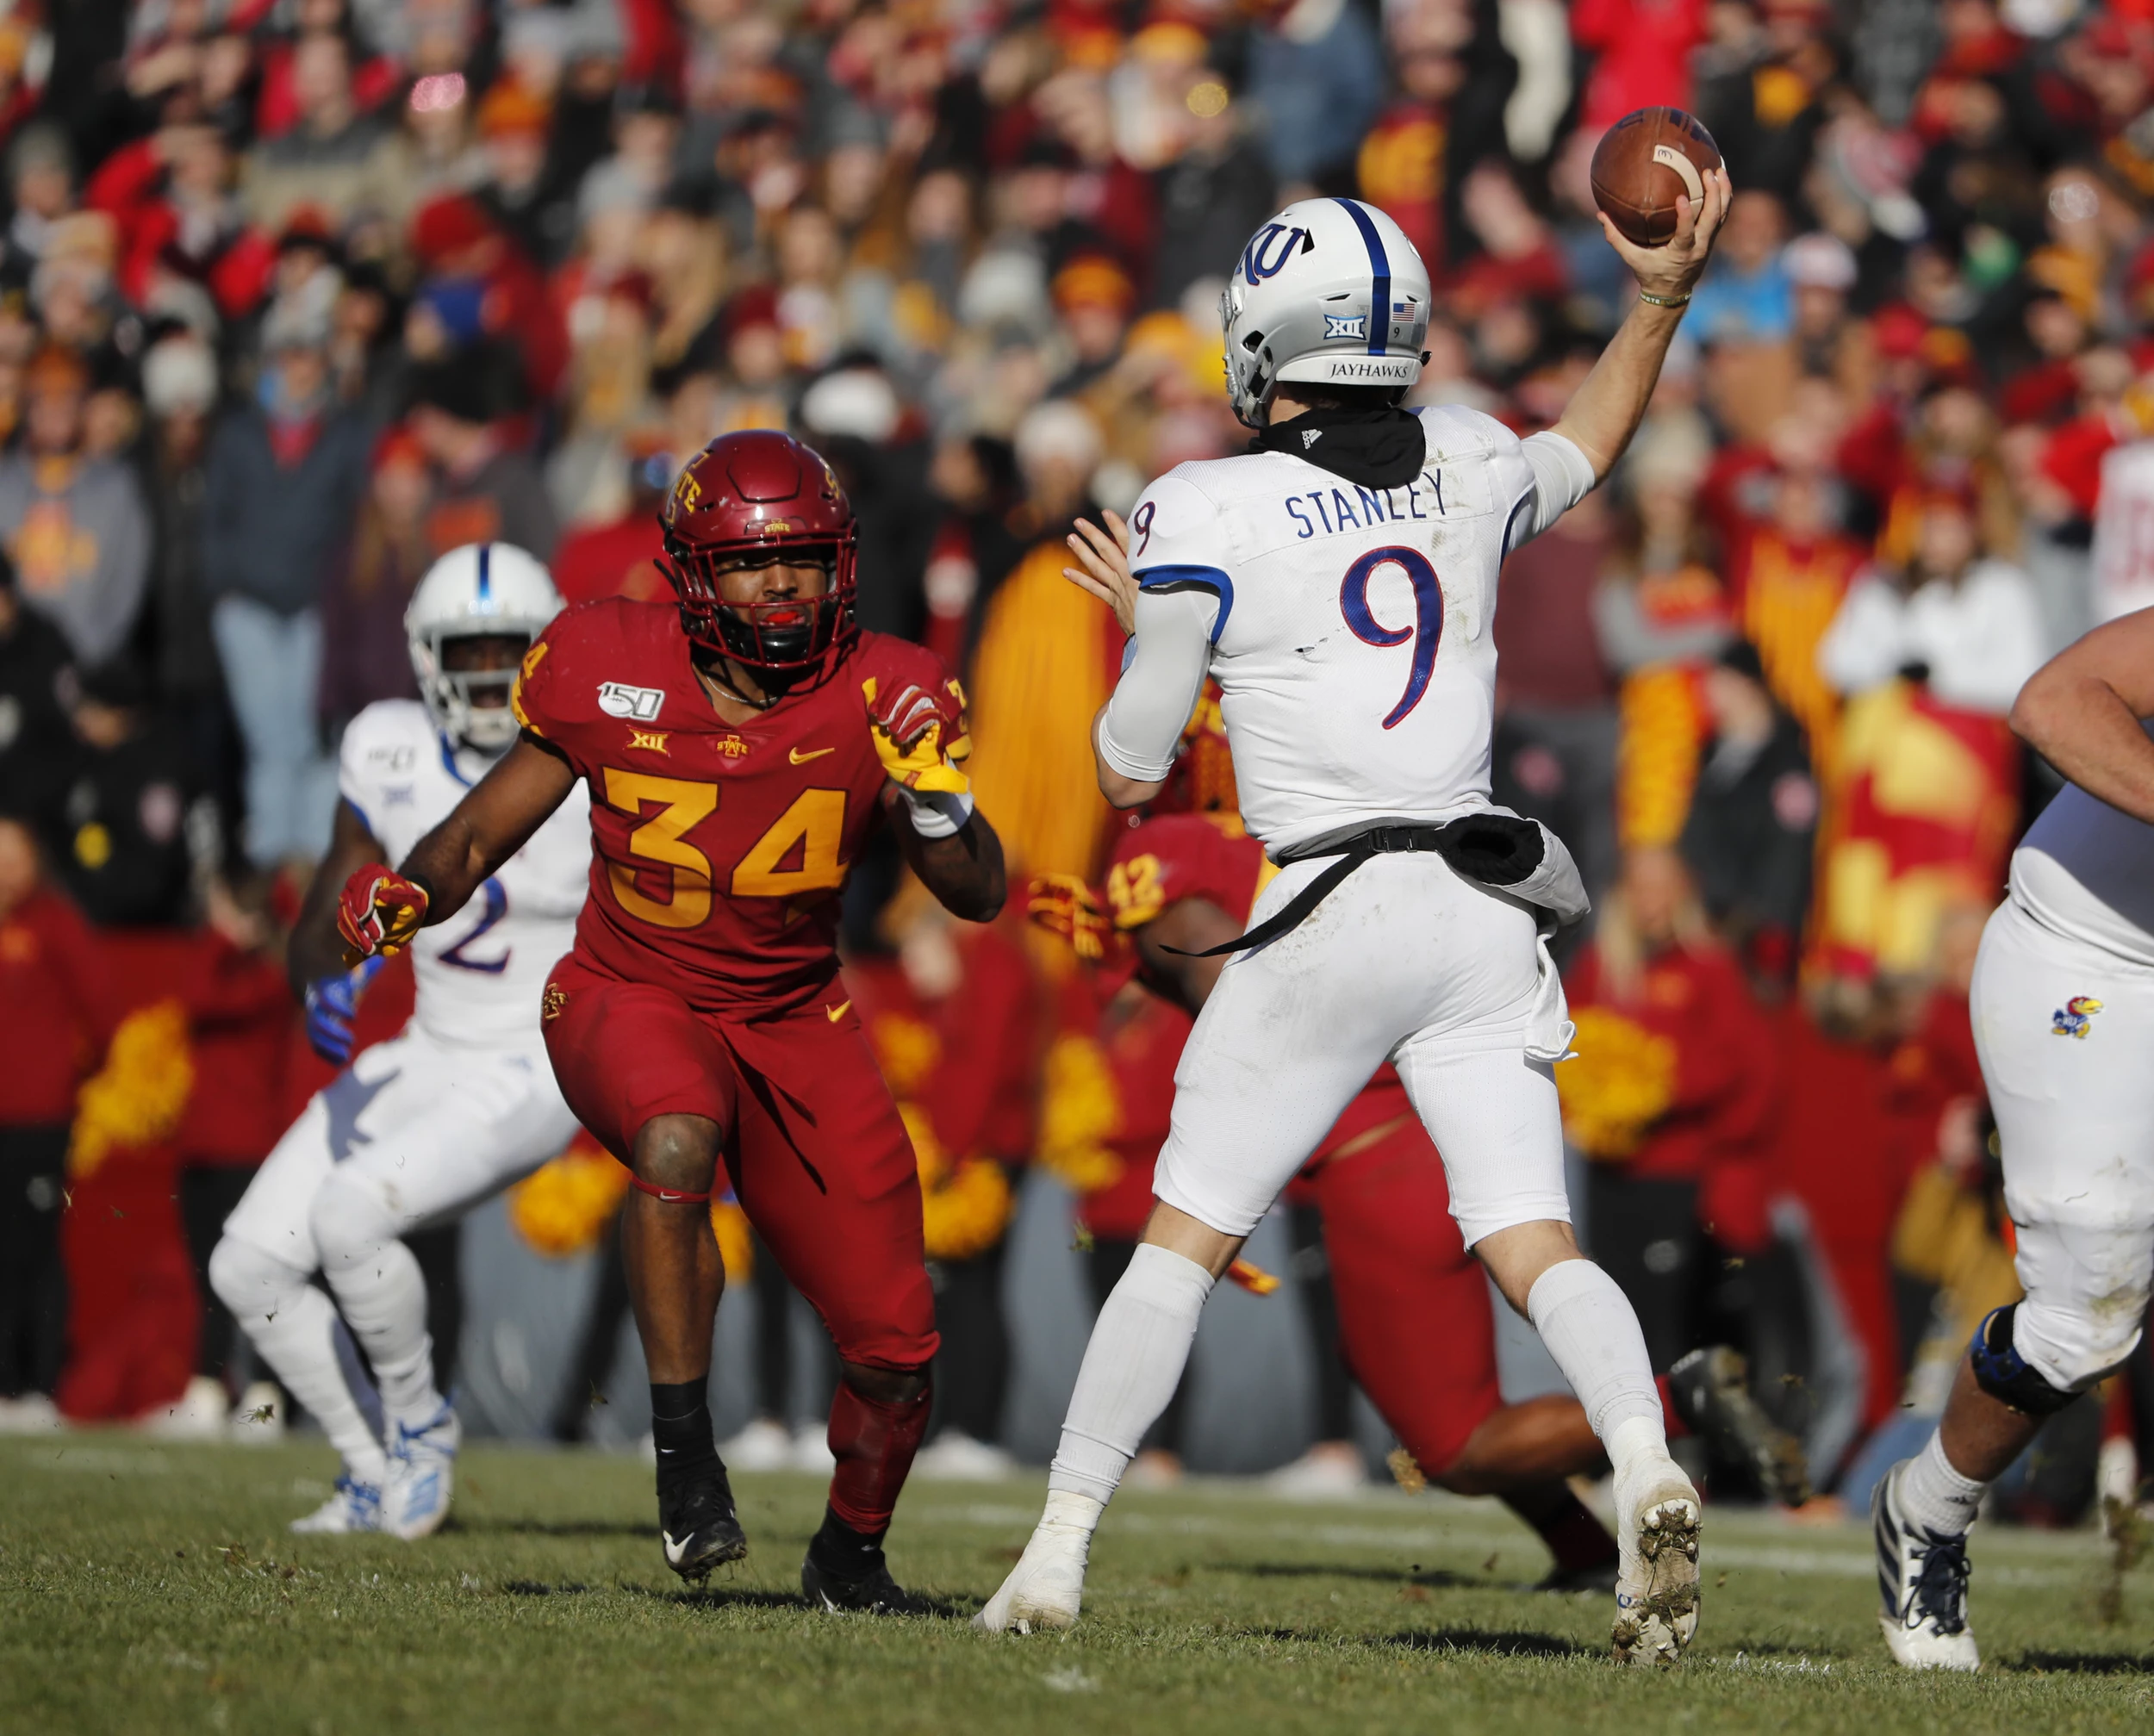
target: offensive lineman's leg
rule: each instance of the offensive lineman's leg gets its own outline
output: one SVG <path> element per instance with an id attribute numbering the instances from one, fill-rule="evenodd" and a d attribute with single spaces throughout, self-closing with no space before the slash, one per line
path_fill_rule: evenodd
<path id="1" fill-rule="evenodd" d="M 1881 1478 L 1871 1507 L 1883 1602 L 1880 1624 L 1895 1659 L 1908 1668 L 1977 1669 L 1980 1654 L 1967 1623 L 1965 1537 L 1984 1491 L 2031 1441 L 2043 1422 L 2126 1360 L 2137 1343 L 2154 1273 L 2154 1083 L 2142 1061 L 2154 1038 L 2154 974 L 2039 928 L 2014 905 L 2006 904 L 1986 927 L 1970 994 L 1981 1062 L 1997 1126 L 2008 1211 L 2017 1229 L 2015 1266 L 2026 1298 L 1984 1320 L 1959 1368 L 1940 1426 L 1922 1451 Z M 2074 999 L 2093 1007 L 2075 1036 L 2054 1028 Z"/>
<path id="2" fill-rule="evenodd" d="M 337 1316 L 329 1298 L 308 1282 L 320 1262 L 309 1222 L 313 1199 L 333 1167 L 338 1143 L 348 1149 L 358 1136 L 358 1124 L 394 1086 L 399 1043 L 375 1047 L 311 1100 L 257 1173 L 209 1259 L 211 1285 L 289 1393 L 317 1418 L 343 1460 L 338 1488 L 320 1510 L 296 1522 L 306 1530 L 338 1532 L 380 1529 L 381 1491 L 389 1474 L 386 1453 L 356 1402 L 336 1347 Z"/>
<path id="3" fill-rule="evenodd" d="M 408 1540 L 431 1534 L 447 1516 L 461 1430 L 458 1417 L 435 1386 L 426 1283 L 415 1257 L 402 1238 L 428 1224 L 452 1218 L 559 1153 L 576 1127 L 543 1056 L 514 1053 L 457 1053 L 438 1049 L 411 1039 L 400 1091 L 425 1099 L 426 1111 L 358 1148 L 326 1177 L 314 1200 L 309 1220 L 326 1279 L 346 1321 L 365 1352 L 380 1387 L 391 1472 L 383 1503 L 384 1528 Z"/>
<path id="4" fill-rule="evenodd" d="M 1424 1033 L 1401 1045 L 1395 1058 L 1403 1080 L 1445 1161 L 1454 1213 L 1463 1235 L 1513 1307 L 1530 1320 L 1579 1400 L 1614 1468 L 1621 1563 L 1613 1647 L 1619 1661 L 1674 1663 L 1695 1631 L 1698 1608 L 1697 1548 L 1702 1506 L 1694 1488 L 1667 1453 L 1665 1417 L 1641 1331 L 1622 1290 L 1578 1251 L 1571 1229 L 1563 1176 L 1560 1119 L 1551 1067 L 1528 1059 L 1517 1036 L 1503 1047 L 1464 1047 L 1455 1040 Z"/>
<path id="5" fill-rule="evenodd" d="M 819 1005 L 791 1020 L 728 1033 L 744 1076 L 734 1171 L 741 1205 L 789 1279 L 820 1316 L 840 1355 L 840 1381 L 832 1399 L 827 1440 L 835 1464 L 824 1519 L 802 1564 L 803 1595 L 825 1610 L 887 1615 L 925 1613 L 931 1606 L 893 1580 L 882 1545 L 931 1414 L 931 1366 L 937 1346 L 933 1293 L 924 1261 L 917 1160 L 908 1136 L 855 1017 L 831 1021 Z"/>
<path id="6" fill-rule="evenodd" d="M 662 1542 L 669 1565 L 686 1579 L 701 1580 L 714 1566 L 745 1555 L 748 1546 L 715 1443 L 707 1402 L 712 1341 L 725 1274 L 709 1213 L 724 1130 L 733 1120 L 735 1076 L 727 1050 L 678 997 L 655 986 L 614 981 L 582 968 L 572 956 L 557 967 L 548 990 L 547 1048 L 565 1100 L 584 1126 L 631 1168 L 632 1184 L 619 1229 L 626 1282 L 651 1381 Z"/>

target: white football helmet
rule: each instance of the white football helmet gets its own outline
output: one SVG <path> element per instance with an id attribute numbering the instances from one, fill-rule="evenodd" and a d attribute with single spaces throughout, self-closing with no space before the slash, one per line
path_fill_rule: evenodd
<path id="1" fill-rule="evenodd" d="M 527 644 L 542 632 L 563 606 L 546 569 L 530 554 L 511 544 L 494 542 L 459 546 L 437 559 L 416 587 L 404 615 L 409 653 L 422 698 L 439 728 L 451 742 L 486 753 L 501 753 L 514 743 L 520 727 L 506 700 L 517 670 L 453 671 L 445 669 L 441 651 L 450 639 L 482 636 L 514 636 Z M 503 695 L 500 706 L 475 704 L 475 694 L 490 691 Z"/>
<path id="2" fill-rule="evenodd" d="M 1235 414 L 1247 426 L 1261 426 L 1273 389 L 1282 381 L 1390 389 L 1395 404 L 1419 377 L 1431 303 L 1431 288 L 1427 266 L 1396 221 L 1372 205 L 1342 196 L 1297 201 L 1258 229 L 1236 261 L 1220 303 L 1229 389 Z"/>

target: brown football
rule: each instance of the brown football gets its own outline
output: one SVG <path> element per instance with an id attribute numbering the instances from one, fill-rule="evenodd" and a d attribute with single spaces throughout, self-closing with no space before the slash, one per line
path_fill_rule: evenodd
<path id="1" fill-rule="evenodd" d="M 1703 172 L 1720 168 L 1723 159 L 1711 135 L 1695 116 L 1672 107 L 1652 107 L 1634 111 L 1613 124 L 1600 140 L 1591 161 L 1591 179 L 1595 202 L 1628 240 L 1644 247 L 1662 246 L 1674 235 L 1678 223 L 1677 198 L 1687 194 L 1696 205 L 1703 196 Z"/>

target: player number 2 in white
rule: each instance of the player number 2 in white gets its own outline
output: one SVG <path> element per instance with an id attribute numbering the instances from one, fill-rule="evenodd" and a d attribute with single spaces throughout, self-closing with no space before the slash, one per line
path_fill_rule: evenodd
<path id="1" fill-rule="evenodd" d="M 1411 662 L 1404 694 L 1382 722 L 1387 731 L 1404 720 L 1420 702 L 1430 681 L 1443 626 L 1444 600 L 1437 576 L 1427 558 L 1416 550 L 1394 544 L 1369 551 L 1354 562 L 1343 578 L 1340 600 L 1343 618 L 1357 638 L 1372 646 L 1393 647 L 1412 641 Z M 1411 586 L 1416 614 L 1412 626 L 1388 627 L 1378 621 L 1371 608 L 1367 594 L 1371 578 L 1387 564 L 1401 569 Z"/>

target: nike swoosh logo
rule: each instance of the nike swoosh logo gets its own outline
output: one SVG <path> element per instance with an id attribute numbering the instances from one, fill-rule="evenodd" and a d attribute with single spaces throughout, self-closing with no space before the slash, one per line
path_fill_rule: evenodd
<path id="1" fill-rule="evenodd" d="M 834 752 L 836 749 L 829 747 L 804 751 L 796 747 L 789 750 L 789 763 L 798 766 Z"/>
<path id="2" fill-rule="evenodd" d="M 692 1539 L 685 1539 L 677 1544 L 669 1534 L 662 1529 L 662 1540 L 664 1551 L 669 1563 L 677 1565 L 684 1557 L 688 1543 Z"/>
<path id="3" fill-rule="evenodd" d="M 833 1008 L 826 1007 L 825 1011 L 827 1020 L 834 1024 L 850 1008 L 851 1001 L 848 999 Z"/>

